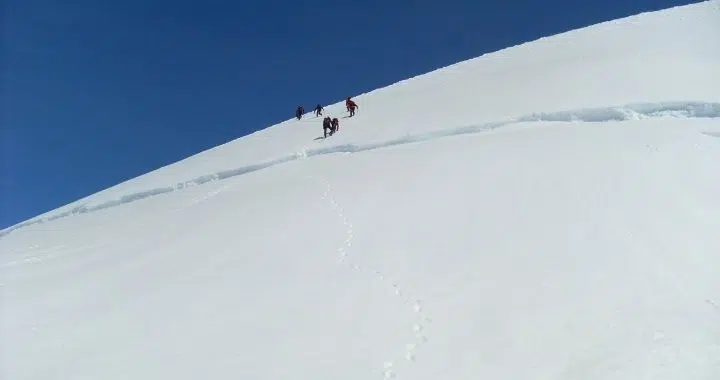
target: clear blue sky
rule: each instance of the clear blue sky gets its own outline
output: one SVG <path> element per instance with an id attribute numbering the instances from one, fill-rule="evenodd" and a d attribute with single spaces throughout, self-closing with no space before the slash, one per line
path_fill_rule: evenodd
<path id="1" fill-rule="evenodd" d="M 575 0 L 505 1 L 460 0 L 340 1 L 216 0 L 194 1 L 127 0 L 123 1 L 81 0 L 2 0 L 0 13 L 3 30 L 0 54 L 0 121 L 2 145 L 0 228 L 4 228 L 90 194 L 230 140 L 292 117 L 297 103 L 309 109 L 317 103 L 327 104 L 456 62 L 533 39 L 648 10 L 655 10 L 691 1 L 637 0 L 579 1 Z"/>

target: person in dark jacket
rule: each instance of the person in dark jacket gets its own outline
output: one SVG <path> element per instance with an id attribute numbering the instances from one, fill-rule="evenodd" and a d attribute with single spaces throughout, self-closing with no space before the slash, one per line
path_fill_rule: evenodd
<path id="1" fill-rule="evenodd" d="M 324 136 L 325 138 L 333 134 L 331 118 L 328 116 L 323 119 L 323 124 Z"/>
<path id="2" fill-rule="evenodd" d="M 338 118 L 333 118 L 331 122 L 332 132 L 333 134 L 337 132 L 339 129 L 339 122 Z"/>
<path id="3" fill-rule="evenodd" d="M 299 104 L 296 110 L 296 117 L 299 121 L 301 119 L 305 112 L 303 107 L 300 105 Z"/>
<path id="4" fill-rule="evenodd" d="M 322 116 L 322 112 L 324 108 L 319 104 L 318 104 L 315 109 L 314 111 L 316 116 Z"/>

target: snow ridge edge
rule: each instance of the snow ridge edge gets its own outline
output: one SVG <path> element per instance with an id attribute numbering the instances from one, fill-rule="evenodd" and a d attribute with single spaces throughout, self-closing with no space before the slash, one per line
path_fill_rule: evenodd
<path id="1" fill-rule="evenodd" d="M 602 122 L 637 120 L 664 117 L 689 118 L 720 118 L 720 103 L 716 102 L 680 102 L 638 103 L 612 107 L 589 108 L 554 112 L 539 112 L 504 121 L 493 122 L 474 125 L 461 126 L 418 134 L 411 134 L 384 141 L 364 144 L 345 144 L 319 148 L 306 148 L 293 154 L 268 161 L 205 175 L 166 187 L 151 189 L 122 196 L 118 198 L 95 205 L 83 204 L 57 214 L 20 223 L 0 231 L 0 238 L 18 229 L 32 225 L 47 222 L 74 215 L 97 211 L 179 190 L 250 173 L 299 159 L 338 153 L 354 153 L 466 134 L 475 134 L 510 125 L 528 122 Z"/>

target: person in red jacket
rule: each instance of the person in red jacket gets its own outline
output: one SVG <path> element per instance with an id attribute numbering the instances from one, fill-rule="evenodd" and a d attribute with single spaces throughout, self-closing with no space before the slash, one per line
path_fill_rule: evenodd
<path id="1" fill-rule="evenodd" d="M 348 97 L 346 100 L 346 106 L 348 110 L 350 113 L 350 117 L 354 116 L 356 107 L 357 108 L 359 108 L 355 102 Z"/>

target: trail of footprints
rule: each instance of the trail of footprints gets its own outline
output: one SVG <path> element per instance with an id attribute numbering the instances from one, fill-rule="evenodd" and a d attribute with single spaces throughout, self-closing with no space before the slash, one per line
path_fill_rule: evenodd
<path id="1" fill-rule="evenodd" d="M 428 340 L 425 334 L 425 325 L 432 321 L 425 313 L 424 309 L 420 300 L 409 295 L 402 289 L 400 285 L 378 270 L 361 266 L 348 260 L 348 252 L 352 247 L 354 236 L 354 231 L 353 226 L 345 215 L 343 209 L 338 203 L 332 195 L 332 187 L 328 181 L 313 177 L 308 178 L 323 184 L 325 188 L 321 198 L 328 201 L 337 214 L 347 231 L 347 236 L 344 244 L 337 249 L 340 262 L 347 265 L 355 271 L 359 273 L 372 273 L 379 280 L 385 283 L 393 290 L 394 294 L 400 298 L 402 303 L 410 304 L 416 316 L 415 322 L 412 326 L 412 330 L 414 335 L 414 340 L 405 344 L 404 348 L 398 356 L 384 362 L 382 371 L 384 379 L 388 380 L 396 377 L 396 368 L 398 363 L 403 362 L 414 362 L 416 359 L 416 352 L 421 345 L 425 344 Z"/>

